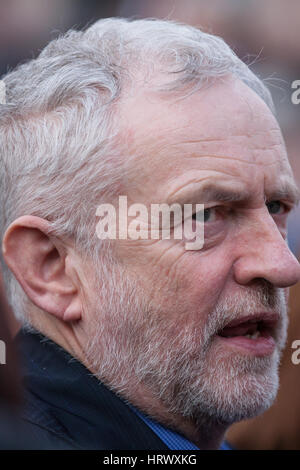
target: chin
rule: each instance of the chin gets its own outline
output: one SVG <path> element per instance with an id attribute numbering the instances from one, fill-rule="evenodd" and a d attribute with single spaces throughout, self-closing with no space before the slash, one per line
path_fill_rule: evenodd
<path id="1" fill-rule="evenodd" d="M 272 355 L 264 357 L 252 357 L 235 354 L 222 354 L 217 354 L 198 365 L 194 364 L 193 370 L 189 370 L 185 380 L 173 382 L 173 386 L 168 388 L 169 393 L 166 398 L 171 411 L 195 422 L 199 426 L 209 426 L 217 423 L 227 426 L 239 421 L 252 418 L 264 412 L 272 405 L 278 392 L 279 380 L 278 368 L 280 355 L 277 348 Z"/>
<path id="2" fill-rule="evenodd" d="M 279 355 L 276 351 L 271 357 L 263 358 L 247 358 L 235 357 L 229 367 L 224 364 L 219 370 L 215 369 L 214 373 L 208 378 L 199 395 L 198 420 L 204 415 L 209 419 L 228 425 L 228 426 L 236 422 L 252 418 L 265 412 L 273 403 L 277 395 L 279 384 L 278 363 L 279 365 Z"/>

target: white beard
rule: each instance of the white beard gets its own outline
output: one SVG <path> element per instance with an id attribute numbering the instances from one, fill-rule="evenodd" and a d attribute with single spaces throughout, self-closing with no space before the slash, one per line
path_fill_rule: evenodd
<path id="1" fill-rule="evenodd" d="M 220 299 L 215 309 L 210 313 L 205 326 L 199 326 L 202 322 L 187 324 L 179 330 L 176 321 L 176 316 L 169 317 L 161 305 L 154 305 L 134 280 L 128 278 L 124 272 L 110 266 L 110 272 L 103 273 L 101 280 L 101 312 L 98 316 L 99 321 L 90 328 L 89 335 L 90 341 L 86 351 L 86 357 L 91 369 L 100 380 L 125 398 L 131 401 L 133 381 L 146 387 L 156 399 L 160 400 L 169 412 L 189 419 L 201 426 L 218 422 L 228 425 L 240 420 L 249 418 L 261 413 L 269 408 L 276 396 L 278 388 L 278 369 L 281 351 L 285 344 L 287 332 L 287 308 L 283 289 L 276 289 L 263 283 L 254 288 L 245 288 L 239 293 L 226 299 Z M 261 310 L 276 309 L 280 316 L 280 321 L 276 333 L 276 349 L 270 357 L 250 357 L 214 344 L 214 335 L 232 320 Z M 99 304 L 93 307 L 99 311 Z"/>

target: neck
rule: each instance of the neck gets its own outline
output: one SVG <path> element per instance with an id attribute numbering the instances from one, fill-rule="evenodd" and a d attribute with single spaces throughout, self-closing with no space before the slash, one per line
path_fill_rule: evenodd
<path id="1" fill-rule="evenodd" d="M 219 449 L 221 443 L 228 426 L 228 423 L 222 423 L 198 412 L 197 417 L 193 419 L 186 418 L 181 413 L 176 413 L 170 408 L 145 384 L 132 372 L 133 368 L 128 367 L 116 368 L 117 373 L 113 374 L 111 372 L 114 368 L 107 369 L 101 373 L 93 364 L 87 362 L 86 355 L 82 361 L 87 368 L 105 385 L 142 412 L 163 425 L 181 434 L 196 445 L 202 450 L 211 449 Z M 122 382 L 119 381 L 121 376 Z"/>
<path id="2" fill-rule="evenodd" d="M 181 434 L 202 450 L 219 448 L 228 425 L 220 422 L 214 421 L 209 417 L 199 414 L 196 419 L 189 419 L 184 417 L 169 410 L 162 400 L 157 398 L 148 387 L 141 383 L 138 378 L 129 373 L 123 373 L 117 377 L 99 377 L 98 372 L 87 360 L 83 350 L 72 331 L 69 331 L 65 324 L 57 325 L 57 322 L 47 322 L 46 325 L 40 323 L 36 325 L 32 322 L 33 326 L 39 331 L 61 346 L 74 357 L 81 362 L 105 385 L 128 401 L 142 412 L 163 425 Z M 118 377 L 123 377 L 121 388 Z"/>
<path id="3" fill-rule="evenodd" d="M 181 434 L 202 450 L 215 449 L 219 449 L 227 429 L 228 425 L 220 422 L 214 421 L 209 417 L 199 414 L 198 419 L 188 419 L 179 414 L 175 414 L 171 411 L 159 400 L 157 400 L 149 390 L 137 381 L 131 380 L 130 386 L 126 392 L 119 393 L 128 401 L 142 412 L 163 425 Z M 109 383 L 105 384 L 110 387 Z M 118 391 L 116 386 L 115 390 Z"/>

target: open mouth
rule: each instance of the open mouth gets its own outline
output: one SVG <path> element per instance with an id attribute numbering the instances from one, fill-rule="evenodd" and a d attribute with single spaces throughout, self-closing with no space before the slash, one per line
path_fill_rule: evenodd
<path id="1" fill-rule="evenodd" d="M 241 348 L 255 355 L 265 355 L 270 354 L 274 351 L 276 344 L 274 339 L 276 326 L 279 319 L 278 313 L 271 313 L 261 313 L 242 318 L 229 323 L 223 329 L 218 332 L 217 336 L 231 346 Z"/>

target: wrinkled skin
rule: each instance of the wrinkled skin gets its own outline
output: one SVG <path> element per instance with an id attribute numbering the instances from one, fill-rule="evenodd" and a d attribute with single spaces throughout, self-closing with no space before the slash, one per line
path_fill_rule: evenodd
<path id="1" fill-rule="evenodd" d="M 300 266 L 289 250 L 285 240 L 288 214 L 297 198 L 294 181 L 279 126 L 268 108 L 256 94 L 240 81 L 229 77 L 181 100 L 171 97 L 159 97 L 143 87 L 122 98 L 119 110 L 121 131 L 124 136 L 124 155 L 135 156 L 125 161 L 122 194 L 128 196 L 128 204 L 139 202 L 146 204 L 168 202 L 203 204 L 209 209 L 205 227 L 205 243 L 202 250 L 185 251 L 184 240 L 116 240 L 113 244 L 113 255 L 117 268 L 105 296 L 96 280 L 94 263 L 83 262 L 71 242 L 58 249 L 59 243 L 49 235 L 46 222 L 36 217 L 21 218 L 9 227 L 4 244 L 6 260 L 33 303 L 48 314 L 42 317 L 32 310 L 32 323 L 83 362 L 108 385 L 116 389 L 140 409 L 184 434 L 201 448 L 217 448 L 229 424 L 263 411 L 274 399 L 278 387 L 277 372 L 279 357 L 286 336 L 286 308 L 287 288 L 300 280 Z M 231 320 L 263 312 L 275 312 L 280 316 L 273 334 L 277 346 L 271 356 L 256 355 L 222 340 L 217 332 Z M 211 187 L 210 194 L 202 192 L 204 185 Z M 26 253 L 26 257 L 20 257 L 19 245 Z M 235 193 L 224 197 L 224 189 Z M 30 263 L 35 266 L 34 270 L 27 269 Z"/>

